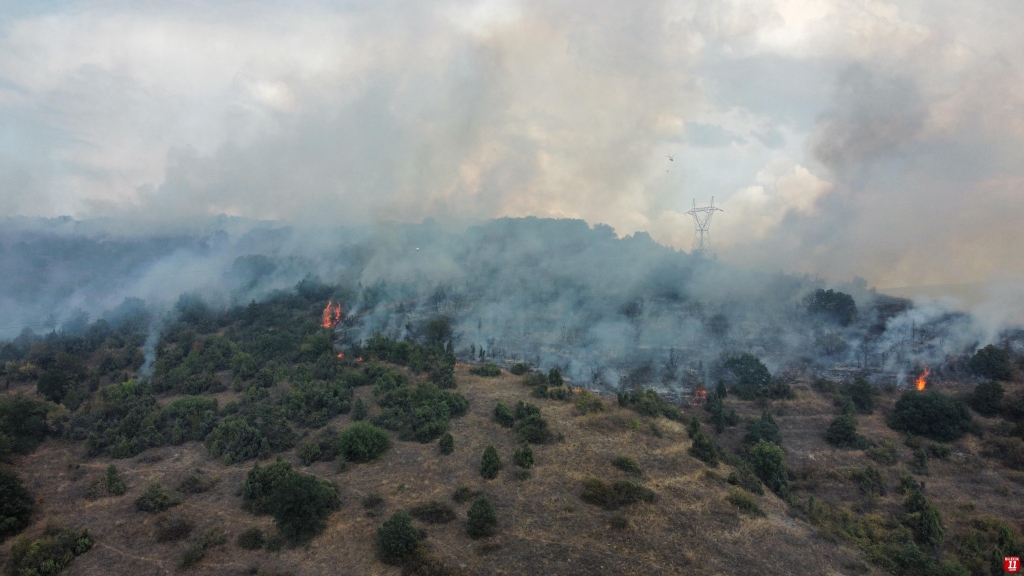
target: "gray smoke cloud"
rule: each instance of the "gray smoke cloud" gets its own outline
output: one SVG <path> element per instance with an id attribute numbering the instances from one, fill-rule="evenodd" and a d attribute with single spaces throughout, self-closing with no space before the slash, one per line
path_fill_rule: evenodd
<path id="1" fill-rule="evenodd" d="M 982 283 L 976 310 L 995 327 L 1024 319 L 1018 286 L 1024 259 L 1014 242 L 1024 209 L 1023 39 L 1021 11 L 1015 2 L 864 2 L 556 1 L 479 0 L 431 2 L 261 2 L 210 7 L 192 3 L 93 1 L 0 7 L 0 216 L 73 215 L 124 232 L 190 233 L 218 214 L 325 228 L 433 218 L 454 228 L 504 215 L 568 217 L 608 223 L 623 235 L 645 230 L 655 241 L 688 251 L 692 239 L 689 202 L 712 197 L 725 209 L 713 226 L 713 243 L 721 260 L 737 266 L 818 274 L 838 281 L 858 275 L 881 287 Z M 174 292 L 187 283 L 140 281 L 139 293 Z M 220 267 L 238 254 L 194 263 Z"/>

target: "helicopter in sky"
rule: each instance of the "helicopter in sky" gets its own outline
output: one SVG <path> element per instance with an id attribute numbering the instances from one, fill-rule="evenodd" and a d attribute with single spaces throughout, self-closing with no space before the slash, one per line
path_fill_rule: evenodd
<path id="1" fill-rule="evenodd" d="M 671 161 L 674 161 L 674 158 L 675 154 L 671 154 L 673 155 L 670 155 L 664 156 Z"/>

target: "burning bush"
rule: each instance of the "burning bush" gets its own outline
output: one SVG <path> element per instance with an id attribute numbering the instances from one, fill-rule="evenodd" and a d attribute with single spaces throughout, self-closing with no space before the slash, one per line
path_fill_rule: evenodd
<path id="1" fill-rule="evenodd" d="M 961 437 L 971 426 L 972 418 L 965 404 L 961 401 L 936 391 L 919 392 L 915 391 L 906 391 L 896 403 L 888 424 L 893 429 L 927 437 L 940 442 L 955 440 Z"/>
<path id="2" fill-rule="evenodd" d="M 1012 377 L 1012 366 L 1008 352 L 1006 350 L 990 344 L 979 350 L 973 355 L 968 364 L 968 367 L 971 372 L 980 376 L 994 380 L 1010 380 Z"/>

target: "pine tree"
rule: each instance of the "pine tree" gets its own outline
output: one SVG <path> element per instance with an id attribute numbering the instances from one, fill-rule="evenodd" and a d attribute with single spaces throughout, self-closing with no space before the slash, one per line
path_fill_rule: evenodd
<path id="1" fill-rule="evenodd" d="M 471 506 L 468 512 L 468 516 L 467 533 L 473 538 L 488 537 L 494 534 L 497 521 L 495 510 L 486 498 L 482 497 L 476 500 Z"/>
<path id="2" fill-rule="evenodd" d="M 496 448 L 492 445 L 488 445 L 483 454 L 480 465 L 480 473 L 483 478 L 488 479 L 496 478 L 502 466 Z"/>

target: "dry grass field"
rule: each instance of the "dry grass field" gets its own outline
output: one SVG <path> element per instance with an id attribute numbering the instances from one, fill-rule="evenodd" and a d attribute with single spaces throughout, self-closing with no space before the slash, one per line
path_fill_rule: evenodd
<path id="1" fill-rule="evenodd" d="M 477 377 L 460 365 L 457 369 L 458 390 L 471 401 L 469 413 L 451 421 L 449 428 L 455 439 L 455 453 L 442 457 L 436 444 L 394 441 L 391 450 L 375 463 L 349 465 L 340 473 L 335 462 L 319 462 L 304 468 L 294 450 L 283 455 L 297 470 L 317 475 L 338 485 L 343 507 L 329 518 L 328 528 L 309 545 L 275 552 L 242 550 L 234 542 L 239 533 L 253 525 L 272 531 L 272 519 L 242 511 L 240 489 L 252 461 L 225 466 L 198 443 L 151 449 L 129 460 L 85 459 L 83 444 L 49 439 L 34 452 L 18 461 L 18 470 L 39 501 L 29 534 L 36 534 L 49 522 L 89 529 L 97 541 L 92 550 L 73 561 L 67 575 L 158 575 L 178 572 L 177 561 L 186 543 L 157 543 L 153 535 L 156 516 L 134 510 L 134 500 L 151 481 L 172 489 L 197 467 L 220 480 L 210 492 L 186 496 L 174 511 L 196 522 L 195 534 L 210 526 L 225 530 L 228 541 L 186 572 L 196 574 L 399 574 L 402 570 L 376 561 L 374 542 L 376 528 L 393 512 L 434 499 L 453 505 L 461 517 L 449 524 L 425 525 L 427 549 L 459 574 L 778 574 L 881 574 L 851 542 L 828 540 L 772 493 L 754 497 L 767 516 L 748 516 L 727 501 L 729 465 L 711 469 L 687 453 L 690 443 L 682 423 L 642 417 L 605 397 L 605 412 L 579 416 L 570 402 L 532 398 L 517 376 Z M 823 433 L 836 412 L 831 399 L 799 384 L 796 399 L 772 402 L 769 408 L 779 421 L 798 498 L 812 495 L 835 504 L 882 511 L 898 509 L 903 499 L 895 489 L 899 472 L 911 458 L 902 436 L 884 425 L 896 395 L 882 396 L 874 415 L 859 417 L 860 432 L 875 441 L 891 437 L 899 448 L 899 464 L 880 467 L 890 487 L 887 495 L 868 502 L 847 472 L 872 463 L 861 450 L 837 450 L 824 442 Z M 970 434 L 956 443 L 949 459 L 932 461 L 927 484 L 929 497 L 941 507 L 948 534 L 969 518 L 984 513 L 1019 521 L 1024 515 L 1019 475 L 981 457 L 978 438 Z M 511 456 L 517 445 L 514 432 L 495 423 L 490 416 L 498 400 L 512 405 L 520 399 L 538 404 L 559 441 L 534 447 L 535 465 L 529 478 L 517 480 Z M 644 471 L 637 481 L 657 493 L 656 502 L 635 504 L 617 511 L 629 519 L 626 530 L 609 525 L 613 513 L 580 501 L 581 484 L 591 476 L 611 481 L 630 478 L 609 463 L 616 456 L 634 457 Z M 452 503 L 451 494 L 462 484 L 488 497 L 500 521 L 495 537 L 473 541 L 465 533 L 466 504 Z M 130 489 L 122 496 L 86 499 L 83 493 L 113 462 Z M 484 480 L 477 471 L 481 454 L 488 444 L 495 444 L 505 467 L 495 480 Z M 762 406 L 728 397 L 725 407 L 738 409 L 744 423 L 760 415 Z M 742 423 L 717 437 L 726 450 L 738 446 L 746 429 Z M 384 499 L 384 510 L 369 515 L 360 502 L 373 494 Z M 683 415 L 708 419 L 703 408 L 687 406 Z M 330 422 L 339 430 L 351 422 L 348 414 Z M 372 406 L 369 387 L 355 391 Z M 941 390 L 960 392 L 954 385 L 938 384 Z M 0 555 L 10 550 L 10 540 L 0 548 Z M 235 394 L 224 393 L 221 404 Z"/>

